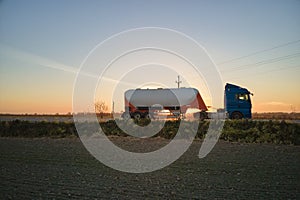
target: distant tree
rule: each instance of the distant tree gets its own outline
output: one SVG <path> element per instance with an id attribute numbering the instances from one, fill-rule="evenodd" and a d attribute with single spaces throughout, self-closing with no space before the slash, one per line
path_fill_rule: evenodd
<path id="1" fill-rule="evenodd" d="M 108 107 L 104 101 L 98 101 L 95 103 L 95 107 L 96 113 L 100 113 L 101 114 L 105 113 L 108 109 Z"/>

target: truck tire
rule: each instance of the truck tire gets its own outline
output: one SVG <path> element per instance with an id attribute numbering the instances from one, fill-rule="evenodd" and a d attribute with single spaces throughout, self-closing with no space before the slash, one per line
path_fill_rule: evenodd
<path id="1" fill-rule="evenodd" d="M 136 120 L 140 120 L 141 118 L 141 113 L 137 112 L 136 111 L 133 115 L 133 118 Z"/>
<path id="2" fill-rule="evenodd" d="M 207 119 L 207 113 L 202 111 L 201 113 L 200 111 L 200 117 L 199 117 L 201 121 L 204 121 L 202 120 Z"/>
<path id="3" fill-rule="evenodd" d="M 205 119 L 207 119 L 207 113 L 203 111 L 195 113 L 194 114 L 194 118 L 196 119 L 200 119 L 202 121 Z"/>
<path id="4" fill-rule="evenodd" d="M 128 120 L 132 118 L 131 117 L 129 113 L 123 113 L 122 117 L 124 120 Z"/>
<path id="5" fill-rule="evenodd" d="M 242 119 L 243 118 L 243 114 L 239 112 L 233 112 L 231 115 L 231 119 Z"/>
<path id="6" fill-rule="evenodd" d="M 146 113 L 145 116 L 146 119 L 152 119 L 153 118 L 151 114 L 150 113 Z"/>

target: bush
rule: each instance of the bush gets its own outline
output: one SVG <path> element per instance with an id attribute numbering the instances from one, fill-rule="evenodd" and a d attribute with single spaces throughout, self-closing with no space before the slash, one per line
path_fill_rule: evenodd
<path id="1" fill-rule="evenodd" d="M 25 121 L 16 120 L 12 121 L 2 121 L 0 124 L 0 136 L 3 137 L 60 137 L 73 136 L 77 136 L 77 132 L 75 128 L 74 123 L 56 122 L 31 122 Z"/>
<path id="2" fill-rule="evenodd" d="M 300 124 L 293 123 L 289 123 L 285 121 L 271 121 L 273 120 L 265 121 L 243 120 L 226 120 L 220 139 L 223 140 L 233 142 L 260 143 L 289 144 L 300 145 Z M 57 138 L 73 136 L 78 136 L 74 123 L 58 122 L 32 122 L 16 120 L 14 121 L 2 121 L 0 124 L 0 137 L 48 137 Z M 193 131 L 198 125 L 198 130 L 195 138 L 204 139 L 204 138 L 209 126 L 209 121 L 192 122 L 186 121 L 182 121 L 184 129 L 183 130 L 183 134 L 189 134 L 193 137 Z M 162 129 L 155 135 L 152 137 L 157 137 L 157 136 L 169 139 L 174 138 L 178 131 L 181 121 L 167 121 Z M 107 135 L 128 136 L 117 125 L 116 121 L 112 120 L 105 122 L 101 122 L 100 125 L 105 134 Z M 132 130 L 136 129 L 138 125 L 122 120 L 118 123 L 124 123 Z M 138 121 L 139 125 L 146 127 L 149 121 Z M 150 126 L 158 126 L 159 124 L 154 122 Z M 87 122 L 86 127 L 90 126 Z"/>
<path id="3" fill-rule="evenodd" d="M 300 125 L 295 123 L 288 123 L 285 121 L 275 121 L 271 120 L 267 121 L 240 120 L 239 120 L 228 120 L 225 124 L 222 135 L 221 134 L 221 139 L 228 141 L 246 142 L 255 143 L 264 143 L 287 144 L 291 144 L 300 145 Z"/>

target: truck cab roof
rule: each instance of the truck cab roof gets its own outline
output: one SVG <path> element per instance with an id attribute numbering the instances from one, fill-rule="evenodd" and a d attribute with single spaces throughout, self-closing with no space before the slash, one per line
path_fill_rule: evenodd
<path id="1" fill-rule="evenodd" d="M 245 88 L 243 88 L 239 86 L 233 84 L 227 83 L 225 87 L 225 90 L 228 91 L 234 90 L 238 90 L 244 93 L 249 94 L 250 94 L 250 91 Z"/>

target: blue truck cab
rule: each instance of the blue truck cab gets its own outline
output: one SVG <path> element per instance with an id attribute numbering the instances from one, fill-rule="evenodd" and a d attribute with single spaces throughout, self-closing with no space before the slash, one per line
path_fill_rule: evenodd
<path id="1" fill-rule="evenodd" d="M 224 96 L 224 100 L 225 110 L 227 114 L 230 119 L 235 119 L 250 118 L 252 117 L 251 112 L 252 106 L 251 101 L 250 94 L 253 95 L 245 88 L 243 88 L 239 86 L 227 83 L 225 87 Z"/>

